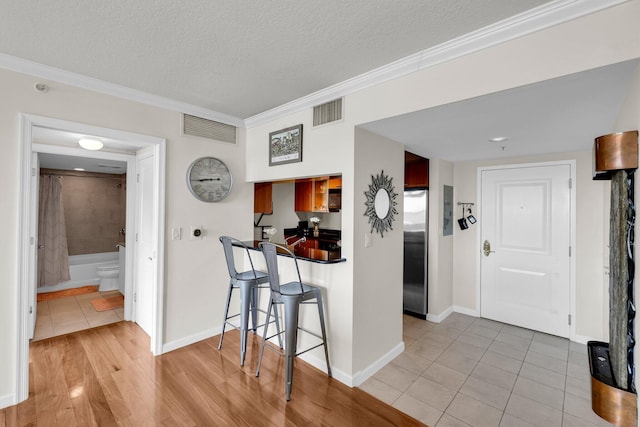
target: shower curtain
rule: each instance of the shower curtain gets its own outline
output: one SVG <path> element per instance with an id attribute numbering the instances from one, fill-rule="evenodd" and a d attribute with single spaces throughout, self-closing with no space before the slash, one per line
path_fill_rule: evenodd
<path id="1" fill-rule="evenodd" d="M 44 175 L 40 177 L 38 246 L 38 288 L 47 285 L 51 286 L 62 282 L 70 280 L 68 251 L 64 207 L 62 196 L 62 180 L 60 176 Z"/>

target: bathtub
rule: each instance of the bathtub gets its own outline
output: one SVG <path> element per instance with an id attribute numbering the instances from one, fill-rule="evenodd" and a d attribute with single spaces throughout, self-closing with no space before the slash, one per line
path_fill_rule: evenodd
<path id="1" fill-rule="evenodd" d="M 38 293 L 55 291 L 74 288 L 91 285 L 98 285 L 100 281 L 96 274 L 96 268 L 101 265 L 118 264 L 119 260 L 119 252 L 107 252 L 102 253 L 75 255 L 69 256 L 70 280 L 53 286 L 45 286 L 36 288 Z"/>

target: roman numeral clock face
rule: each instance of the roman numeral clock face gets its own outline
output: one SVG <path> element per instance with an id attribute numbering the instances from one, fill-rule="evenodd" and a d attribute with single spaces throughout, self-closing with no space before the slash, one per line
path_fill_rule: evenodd
<path id="1" fill-rule="evenodd" d="M 221 160 L 211 157 L 202 157 L 194 161 L 190 166 L 187 173 L 187 185 L 192 194 L 198 199 L 205 202 L 217 202 L 223 199 L 230 193 L 232 185 L 232 177 L 230 172 L 226 165 Z"/>

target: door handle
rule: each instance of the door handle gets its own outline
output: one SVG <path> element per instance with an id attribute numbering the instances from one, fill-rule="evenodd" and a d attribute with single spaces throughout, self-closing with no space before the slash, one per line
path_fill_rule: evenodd
<path id="1" fill-rule="evenodd" d="M 485 240 L 483 244 L 483 252 L 485 257 L 488 257 L 490 253 L 494 253 L 496 251 L 492 251 L 491 248 L 490 242 L 487 240 Z"/>

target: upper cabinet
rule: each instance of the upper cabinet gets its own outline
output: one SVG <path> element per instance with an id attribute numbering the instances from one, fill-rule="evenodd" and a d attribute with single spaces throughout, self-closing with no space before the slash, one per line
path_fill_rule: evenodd
<path id="1" fill-rule="evenodd" d="M 294 207 L 295 211 L 308 212 L 313 212 L 313 182 L 310 178 L 305 180 L 296 180 L 295 185 L 295 194 Z"/>
<path id="2" fill-rule="evenodd" d="M 254 183 L 254 213 L 260 213 L 269 214 L 273 213 L 272 192 L 272 182 L 266 182 L 262 183 Z"/>
<path id="3" fill-rule="evenodd" d="M 425 158 L 409 152 L 405 152 L 405 189 L 420 188 L 429 188 L 429 160 Z"/>
<path id="4" fill-rule="evenodd" d="M 341 177 L 324 177 L 303 179 L 295 181 L 295 211 L 302 212 L 327 212 L 340 210 L 340 205 L 336 206 L 336 192 L 341 192 Z M 331 207 L 330 204 L 330 197 L 331 199 Z"/>

